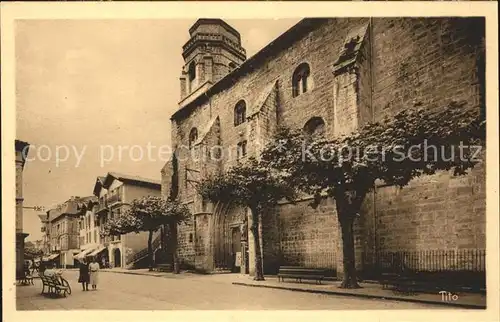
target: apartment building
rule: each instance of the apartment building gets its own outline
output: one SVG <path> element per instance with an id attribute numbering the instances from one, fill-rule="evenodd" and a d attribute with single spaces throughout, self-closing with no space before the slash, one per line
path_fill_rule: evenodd
<path id="1" fill-rule="evenodd" d="M 135 233 L 131 233 L 119 236 L 110 236 L 100 239 L 98 231 L 104 226 L 107 221 L 117 216 L 121 216 L 127 209 L 132 201 L 146 196 L 160 196 L 161 192 L 161 186 L 159 180 L 148 179 L 114 172 L 110 172 L 105 176 L 97 177 L 94 187 L 93 193 L 98 199 L 98 203 L 88 215 L 83 222 L 85 228 L 80 235 L 89 240 L 99 242 L 102 246 L 96 250 L 88 254 L 93 254 L 101 248 L 106 248 L 102 257 L 106 258 L 111 267 L 120 267 L 129 268 L 146 266 L 148 232 Z M 160 245 L 160 233 L 154 236 L 153 246 L 156 248 Z"/>
<path id="2" fill-rule="evenodd" d="M 109 257 L 107 254 L 106 249 L 103 245 L 99 232 L 100 226 L 95 213 L 98 206 L 98 199 L 94 196 L 90 198 L 85 206 L 85 211 L 81 213 L 78 221 L 79 233 L 79 246 L 80 252 L 73 257 L 77 260 L 80 261 L 87 257 L 97 256 L 100 263 L 109 263 Z"/>
<path id="3" fill-rule="evenodd" d="M 45 255 L 50 253 L 50 244 L 49 225 L 48 214 L 46 213 L 42 213 L 44 214 L 39 214 L 38 216 L 41 222 L 41 228 L 42 236 L 40 248 L 43 252 Z"/>
<path id="4" fill-rule="evenodd" d="M 80 253 L 79 244 L 79 236 L 80 232 L 78 224 L 81 214 L 86 212 L 86 206 L 90 200 L 95 199 L 94 197 L 71 197 L 70 199 L 52 209 L 47 212 L 47 222 L 45 230 L 48 231 L 47 237 L 49 246 L 50 254 L 44 260 L 49 261 L 53 261 L 61 267 L 70 268 L 75 267 L 74 255 Z"/>

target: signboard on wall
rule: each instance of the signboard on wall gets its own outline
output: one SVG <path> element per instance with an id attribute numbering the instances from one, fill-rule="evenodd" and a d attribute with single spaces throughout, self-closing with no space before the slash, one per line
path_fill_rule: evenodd
<path id="1" fill-rule="evenodd" d="M 235 261 L 235 266 L 237 267 L 241 267 L 241 252 L 236 252 Z"/>

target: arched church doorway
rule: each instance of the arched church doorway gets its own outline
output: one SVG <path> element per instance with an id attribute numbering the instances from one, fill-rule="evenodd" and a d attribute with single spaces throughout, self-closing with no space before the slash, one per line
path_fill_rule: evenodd
<path id="1" fill-rule="evenodd" d="M 240 272 L 241 268 L 242 248 L 242 226 L 245 214 L 245 210 L 227 205 L 218 204 L 214 212 L 213 221 L 213 229 L 212 233 L 213 241 L 214 261 L 215 269 L 219 271 L 223 271 Z"/>
<path id="2" fill-rule="evenodd" d="M 113 252 L 114 262 L 114 267 L 121 267 L 121 252 L 119 248 L 115 248 Z"/>

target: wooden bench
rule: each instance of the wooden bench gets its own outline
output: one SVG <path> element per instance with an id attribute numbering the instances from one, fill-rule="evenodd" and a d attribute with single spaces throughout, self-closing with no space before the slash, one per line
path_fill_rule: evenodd
<path id="1" fill-rule="evenodd" d="M 319 285 L 325 277 L 325 269 L 310 268 L 306 268 L 297 266 L 280 266 L 278 274 L 278 280 L 283 282 L 285 278 L 292 278 L 301 283 L 303 279 L 304 280 L 315 280 Z"/>
<path id="2" fill-rule="evenodd" d="M 48 276 L 41 274 L 39 276 L 42 282 L 42 290 L 41 294 L 45 294 L 45 287 L 47 287 L 47 294 L 54 295 L 59 295 L 62 293 L 65 297 L 67 294 L 71 294 L 71 288 L 67 280 L 59 276 Z"/>
<path id="3" fill-rule="evenodd" d="M 173 265 L 171 264 L 157 264 L 155 268 L 156 271 L 161 272 L 172 272 L 173 270 Z"/>

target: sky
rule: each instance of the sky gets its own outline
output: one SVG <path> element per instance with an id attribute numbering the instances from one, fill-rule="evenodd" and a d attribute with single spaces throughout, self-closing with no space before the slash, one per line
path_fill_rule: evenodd
<path id="1" fill-rule="evenodd" d="M 180 95 L 179 76 L 183 65 L 182 46 L 189 38 L 188 29 L 196 20 L 19 20 L 16 24 L 16 138 L 29 142 L 31 146 L 24 172 L 24 207 L 43 206 L 47 209 L 74 196 L 91 196 L 96 177 L 113 171 L 160 180 L 160 171 L 166 160 L 165 154 L 159 154 L 161 146 L 170 147 L 170 116 L 176 110 Z M 240 32 L 243 46 L 249 57 L 296 23 L 299 19 L 281 19 L 277 20 L 225 20 Z M 24 209 L 24 231 L 30 234 L 27 240 L 41 239 L 40 223 L 35 210 Z"/>

